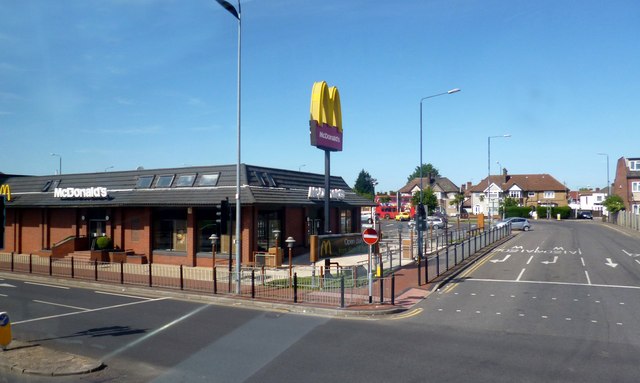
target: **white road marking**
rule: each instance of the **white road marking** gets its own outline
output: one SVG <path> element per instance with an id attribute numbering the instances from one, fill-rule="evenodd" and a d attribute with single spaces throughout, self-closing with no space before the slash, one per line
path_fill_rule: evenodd
<path id="1" fill-rule="evenodd" d="M 490 260 L 490 262 L 495 263 L 502 263 L 509 259 L 511 254 L 507 254 L 502 260 L 496 260 L 498 259 L 492 260 Z"/>
<path id="2" fill-rule="evenodd" d="M 2 294 L 0 294 L 0 296 L 4 297 L 8 297 L 8 295 Z"/>
<path id="3" fill-rule="evenodd" d="M 482 279 L 470 278 L 464 281 L 466 282 L 489 282 L 512 283 L 522 283 L 541 284 L 558 285 L 581 286 L 601 287 L 627 289 L 640 290 L 640 286 L 615 285 L 593 284 L 589 285 L 584 283 L 562 282 L 544 281 L 532 281 L 528 280 L 522 281 L 509 280 L 489 279 Z M 596 301 L 597 304 L 601 301 Z"/>
<path id="4" fill-rule="evenodd" d="M 541 263 L 549 265 L 547 264 L 555 264 L 557 262 L 558 258 L 558 256 L 554 256 L 553 260 L 551 261 L 541 261 Z"/>
<path id="5" fill-rule="evenodd" d="M 110 295 L 124 297 L 138 299 L 147 300 L 152 299 L 152 298 L 130 295 L 115 293 L 99 291 L 95 291 L 93 292 L 97 294 Z"/>
<path id="6" fill-rule="evenodd" d="M 62 317 L 80 314 L 107 310 L 139 304 L 171 299 L 167 297 L 163 297 L 161 298 L 152 299 L 144 301 L 132 302 L 123 304 L 92 309 L 85 311 L 74 312 L 62 314 L 43 317 L 30 319 L 15 322 L 11 323 L 14 325 L 32 322 Z"/>
<path id="7" fill-rule="evenodd" d="M 526 265 L 529 265 L 533 258 L 533 255 L 531 256 L 530 257 L 526 263 Z"/>
<path id="8" fill-rule="evenodd" d="M 69 290 L 71 288 L 64 286 L 55 285 L 39 283 L 31 282 L 24 282 L 25 284 L 41 286 L 54 288 L 63 289 Z"/>
<path id="9" fill-rule="evenodd" d="M 33 302 L 50 305 L 63 307 L 75 309 L 85 311 L 90 311 L 91 309 L 74 306 L 67 305 L 51 302 L 44 301 L 38 300 L 33 300 Z"/>
<path id="10" fill-rule="evenodd" d="M 585 273 L 588 285 L 592 285 L 589 275 L 587 270 L 585 270 Z"/>
<path id="11" fill-rule="evenodd" d="M 6 283 L 2 283 L 1 282 L 0 287 L 8 287 L 15 288 L 16 286 Z"/>
<path id="12" fill-rule="evenodd" d="M 517 278 L 516 281 L 520 281 L 520 280 L 524 273 L 526 269 L 524 268 L 523 268 Z"/>
<path id="13" fill-rule="evenodd" d="M 607 262 L 604 264 L 613 268 L 614 268 L 618 265 L 617 263 L 613 263 L 612 259 L 610 258 L 606 258 Z"/>
<path id="14" fill-rule="evenodd" d="M 581 261 L 583 267 L 586 267 L 585 262 L 583 257 L 580 257 Z"/>

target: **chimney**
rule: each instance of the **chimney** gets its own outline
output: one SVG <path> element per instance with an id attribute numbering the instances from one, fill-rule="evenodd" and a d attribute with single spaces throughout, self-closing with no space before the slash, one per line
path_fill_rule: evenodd
<path id="1" fill-rule="evenodd" d="M 503 182 L 506 183 L 507 183 L 510 178 L 508 175 L 507 169 L 505 168 L 503 168 Z"/>

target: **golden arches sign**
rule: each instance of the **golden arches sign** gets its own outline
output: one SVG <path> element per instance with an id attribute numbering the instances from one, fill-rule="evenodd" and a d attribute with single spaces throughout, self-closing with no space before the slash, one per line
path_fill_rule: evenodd
<path id="1" fill-rule="evenodd" d="M 332 245 L 330 240 L 326 239 L 322 241 L 320 248 L 320 257 L 328 256 L 332 256 Z"/>
<path id="2" fill-rule="evenodd" d="M 343 135 L 342 120 L 340 96 L 337 87 L 329 87 L 325 81 L 314 83 L 312 90 L 310 113 L 310 121 L 311 145 L 318 147 L 318 148 L 333 151 L 342 151 L 343 143 Z"/>
<path id="3" fill-rule="evenodd" d="M 6 200 L 9 201 L 11 200 L 11 195 L 10 186 L 6 184 L 2 184 L 4 185 L 0 185 L 0 196 L 2 196 L 2 195 L 6 196 Z"/>

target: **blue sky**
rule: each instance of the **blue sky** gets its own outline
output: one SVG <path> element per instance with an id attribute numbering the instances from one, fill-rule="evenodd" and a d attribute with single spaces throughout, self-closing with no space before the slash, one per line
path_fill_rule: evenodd
<path id="1" fill-rule="evenodd" d="M 606 185 L 606 158 L 596 153 L 609 153 L 611 182 L 618 157 L 640 156 L 639 106 L 640 102 L 640 3 L 636 1 L 412 0 L 394 2 L 370 0 L 268 0 L 243 2 L 242 103 L 242 163 L 324 173 L 324 152 L 309 145 L 308 122 L 312 82 L 323 80 L 339 88 L 343 110 L 344 151 L 331 154 L 331 172 L 353 185 L 362 168 L 379 180 L 378 191 L 398 190 L 419 163 L 419 99 L 458 87 L 462 92 L 424 101 L 423 162 L 430 162 L 455 183 L 478 182 L 487 175 L 487 136 L 511 134 L 511 138 L 491 140 L 491 172 L 496 174 L 499 164 L 513 174 L 549 173 L 572 189 Z M 63 156 L 63 173 L 74 173 L 236 163 L 236 79 L 237 31 L 235 19 L 213 0 L 42 0 L 0 1 L 0 172 L 23 174 L 54 174 L 58 167 L 57 152 Z"/>

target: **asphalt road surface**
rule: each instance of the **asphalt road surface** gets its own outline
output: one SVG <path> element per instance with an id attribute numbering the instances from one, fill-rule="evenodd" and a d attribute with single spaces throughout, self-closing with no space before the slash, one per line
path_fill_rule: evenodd
<path id="1" fill-rule="evenodd" d="M 11 313 L 14 336 L 61 350 L 104 360 L 108 367 L 102 371 L 83 376 L 55 378 L 59 381 L 113 382 L 180 382 L 280 382 L 284 381 L 417 382 L 584 382 L 637 381 L 640 371 L 640 240 L 594 222 L 533 222 L 533 231 L 520 233 L 461 274 L 450 283 L 404 314 L 382 319 L 338 319 L 210 305 L 188 301 L 46 284 L 35 284 L 5 276 L 0 281 L 0 310 Z M 43 377 L 1 376 L 8 381 L 52 381 Z"/>

